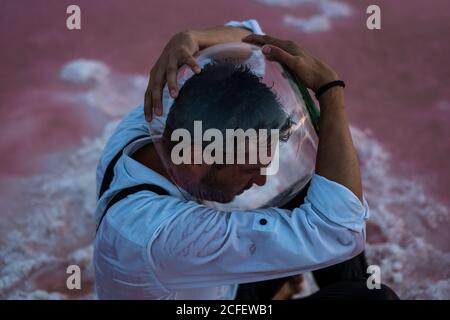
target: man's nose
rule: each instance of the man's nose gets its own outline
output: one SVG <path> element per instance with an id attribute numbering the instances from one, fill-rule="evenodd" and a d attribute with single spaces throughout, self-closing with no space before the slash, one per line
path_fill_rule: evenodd
<path id="1" fill-rule="evenodd" d="M 254 180 L 253 181 L 254 183 L 260 186 L 263 186 L 266 182 L 267 178 L 266 175 L 257 174 L 259 175 L 255 176 Z"/>

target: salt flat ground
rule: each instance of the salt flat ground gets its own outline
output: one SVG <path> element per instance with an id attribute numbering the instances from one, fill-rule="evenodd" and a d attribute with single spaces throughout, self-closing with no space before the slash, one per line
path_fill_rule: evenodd
<path id="1" fill-rule="evenodd" d="M 367 1 L 252 0 L 180 1 L 155 0 L 149 1 L 76 1 L 82 11 L 82 31 L 68 31 L 65 27 L 67 1 L 1 1 L 0 6 L 0 154 L 0 298 L 95 298 L 93 290 L 92 252 L 95 166 L 104 143 L 118 119 L 142 100 L 148 72 L 168 38 L 177 31 L 218 25 L 230 20 L 256 18 L 267 33 L 296 40 L 333 66 L 347 83 L 347 107 L 354 137 L 363 167 L 364 184 L 372 215 L 368 230 L 368 262 L 381 266 L 383 281 L 393 286 L 402 298 L 450 298 L 450 257 L 449 212 L 450 168 L 448 164 L 450 128 L 449 66 L 450 44 L 448 33 L 450 21 L 450 2 L 443 0 L 428 1 L 410 0 L 406 5 L 399 1 L 377 1 L 382 10 L 382 29 L 376 32 L 365 28 Z M 78 263 L 83 269 L 83 291 L 70 292 L 65 287 L 65 266 Z"/>

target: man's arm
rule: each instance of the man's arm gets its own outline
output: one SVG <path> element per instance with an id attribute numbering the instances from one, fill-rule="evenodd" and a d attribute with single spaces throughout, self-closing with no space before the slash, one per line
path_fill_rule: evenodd
<path id="1" fill-rule="evenodd" d="M 346 114 L 344 108 L 344 95 L 343 88 L 339 87 L 333 87 L 325 92 L 320 98 L 320 103 L 321 115 L 319 125 L 319 141 L 318 152 L 316 162 L 316 172 L 320 175 L 339 183 L 345 186 L 349 189 L 362 201 L 362 187 L 359 163 L 349 129 Z"/>
<path id="2" fill-rule="evenodd" d="M 359 163 L 349 129 L 344 107 L 344 93 L 341 87 L 333 87 L 320 96 L 320 103 L 321 115 L 319 125 L 319 143 L 316 164 L 316 173 L 330 180 L 337 182 L 351 190 L 362 202 L 362 187 Z M 282 40 L 268 36 L 251 35 L 242 40 L 248 42 L 263 45 L 263 51 L 269 59 L 275 60 L 283 64 L 296 73 L 305 86 L 316 92 L 322 86 L 334 80 L 338 79 L 338 75 L 327 65 L 315 58 L 295 42 Z"/>
<path id="3" fill-rule="evenodd" d="M 223 43 L 232 42 L 240 42 L 242 38 L 246 37 L 252 33 L 251 31 L 245 28 L 239 27 L 222 26 L 218 26 L 201 31 L 197 31 L 193 30 L 187 31 L 195 40 L 198 44 L 200 50 L 215 45 Z"/>

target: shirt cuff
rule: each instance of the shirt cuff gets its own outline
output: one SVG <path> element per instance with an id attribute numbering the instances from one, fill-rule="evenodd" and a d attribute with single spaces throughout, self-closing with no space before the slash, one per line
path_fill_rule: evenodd
<path id="1" fill-rule="evenodd" d="M 315 174 L 311 180 L 311 184 L 304 203 L 310 203 L 313 209 L 335 223 L 347 228 L 358 232 L 362 232 L 365 226 L 365 222 L 369 217 L 369 207 L 367 202 L 363 196 L 363 203 L 358 199 L 354 193 L 344 186 L 319 175 Z"/>
<path id="2" fill-rule="evenodd" d="M 231 21 L 225 24 L 225 26 L 238 27 L 245 28 L 251 31 L 252 31 L 252 33 L 259 35 L 263 35 L 265 34 L 262 30 L 258 23 L 255 19 L 249 19 L 251 20 L 241 21 Z"/>

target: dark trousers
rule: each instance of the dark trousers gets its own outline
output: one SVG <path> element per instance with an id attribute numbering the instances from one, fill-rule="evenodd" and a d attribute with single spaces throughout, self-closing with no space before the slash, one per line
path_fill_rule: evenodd
<path id="1" fill-rule="evenodd" d="M 319 291 L 303 299 L 308 300 L 335 300 L 358 299 L 385 300 L 396 300 L 398 298 L 394 291 L 385 285 L 381 285 L 381 289 L 368 289 L 366 282 L 369 275 L 366 272 L 368 266 L 364 252 L 351 259 L 335 265 L 319 270 L 313 271 L 314 279 L 319 288 Z M 289 277 L 239 285 L 236 300 L 270 300 L 288 279 Z M 292 210 L 303 203 L 309 184 L 302 191 L 297 194 L 295 198 L 281 208 Z"/>

